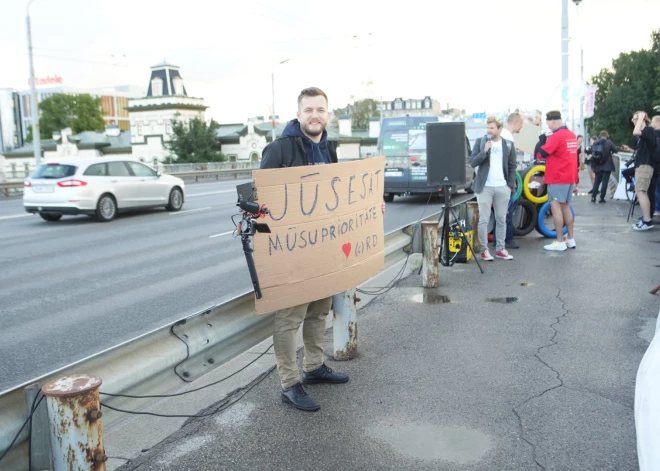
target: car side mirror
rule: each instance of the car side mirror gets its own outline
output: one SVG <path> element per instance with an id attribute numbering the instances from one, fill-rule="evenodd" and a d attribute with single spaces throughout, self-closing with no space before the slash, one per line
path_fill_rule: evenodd
<path id="1" fill-rule="evenodd" d="M 160 171 L 157 171 L 156 174 L 157 177 L 161 177 L 161 175 L 162 175 Z"/>

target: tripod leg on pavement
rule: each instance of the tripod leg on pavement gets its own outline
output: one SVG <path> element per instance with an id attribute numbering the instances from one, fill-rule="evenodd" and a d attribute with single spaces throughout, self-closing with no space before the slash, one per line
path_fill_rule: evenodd
<path id="1" fill-rule="evenodd" d="M 627 220 L 626 222 L 629 222 L 630 217 L 632 217 L 634 212 L 634 207 L 636 203 L 637 199 L 636 195 L 633 195 L 629 208 Z"/>

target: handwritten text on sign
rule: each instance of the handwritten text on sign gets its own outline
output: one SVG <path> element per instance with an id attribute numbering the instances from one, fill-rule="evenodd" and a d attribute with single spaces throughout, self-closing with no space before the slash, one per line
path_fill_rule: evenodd
<path id="1" fill-rule="evenodd" d="M 272 213 L 264 221 L 270 228 L 271 234 L 259 233 L 254 238 L 254 258 L 263 297 L 255 301 L 257 313 L 266 313 L 328 297 L 360 284 L 380 271 L 384 264 L 384 238 L 382 209 L 384 156 L 337 164 L 252 171 L 260 204 L 265 204 Z"/>

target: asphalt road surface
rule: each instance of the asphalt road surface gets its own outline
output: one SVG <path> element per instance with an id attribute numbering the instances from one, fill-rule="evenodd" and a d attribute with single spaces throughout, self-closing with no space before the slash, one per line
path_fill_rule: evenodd
<path id="1" fill-rule="evenodd" d="M 161 209 L 123 214 L 110 223 L 100 223 L 87 216 L 65 217 L 54 223 L 24 212 L 21 199 L 0 199 L 0 376 L 0 392 L 144 333 L 239 295 L 252 288 L 240 242 L 232 238 L 231 215 L 236 213 L 236 184 L 247 180 L 229 181 L 186 185 L 186 202 L 181 212 L 171 213 Z M 441 209 L 441 199 L 421 196 L 397 198 L 387 206 L 385 221 L 386 233 Z"/>

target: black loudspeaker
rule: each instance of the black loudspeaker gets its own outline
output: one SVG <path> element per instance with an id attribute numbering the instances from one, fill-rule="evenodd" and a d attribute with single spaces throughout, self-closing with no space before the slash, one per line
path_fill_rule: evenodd
<path id="1" fill-rule="evenodd" d="M 467 160 L 466 131 L 464 122 L 435 122 L 426 124 L 427 176 L 427 184 L 432 185 L 464 185 L 466 181 L 466 164 Z"/>

